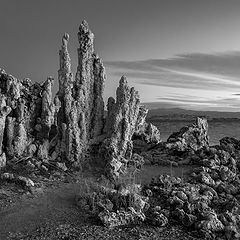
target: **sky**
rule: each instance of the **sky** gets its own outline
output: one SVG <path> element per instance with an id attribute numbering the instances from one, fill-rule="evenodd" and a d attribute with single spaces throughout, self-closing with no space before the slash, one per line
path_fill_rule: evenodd
<path id="1" fill-rule="evenodd" d="M 55 80 L 54 92 L 57 92 L 57 72 L 59 68 L 59 58 L 58 53 L 61 43 L 61 37 L 66 32 L 70 34 L 69 50 L 72 61 L 72 72 L 76 73 L 77 63 L 77 50 L 78 44 L 77 37 L 78 27 L 83 19 L 87 20 L 95 36 L 95 50 L 103 60 L 107 74 L 107 78 L 105 86 L 105 99 L 110 96 L 115 96 L 115 91 L 119 80 L 122 75 L 126 76 L 130 86 L 134 86 L 139 92 L 142 102 L 158 102 L 160 107 L 178 107 L 197 110 L 240 111 L 240 0 L 104 0 L 0 0 L 1 4 L 0 25 L 0 68 L 4 68 L 8 73 L 20 78 L 28 77 L 34 81 L 42 82 L 49 76 L 53 76 Z"/>

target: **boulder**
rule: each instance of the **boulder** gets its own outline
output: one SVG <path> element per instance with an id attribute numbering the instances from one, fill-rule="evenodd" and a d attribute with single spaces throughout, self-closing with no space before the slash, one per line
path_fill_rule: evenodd
<path id="1" fill-rule="evenodd" d="M 211 219 L 207 220 L 203 220 L 199 222 L 197 228 L 198 228 L 204 231 L 209 232 L 217 232 L 222 231 L 224 230 L 224 226 L 220 220 L 218 219 L 216 215 L 214 215 Z"/>
<path id="2" fill-rule="evenodd" d="M 0 157 L 0 170 L 6 166 L 6 153 L 5 155 L 4 151 Z"/>
<path id="3" fill-rule="evenodd" d="M 127 211 L 122 210 L 115 212 L 111 212 L 107 210 L 100 212 L 98 216 L 101 221 L 103 224 L 105 226 L 109 228 L 113 228 L 113 227 L 139 223 L 145 220 L 145 215 L 142 213 L 137 212 L 132 208 L 131 208 Z"/>
<path id="4" fill-rule="evenodd" d="M 163 214 L 158 212 L 154 212 L 152 215 L 150 220 L 151 220 L 152 225 L 159 227 L 163 227 L 167 225 L 168 223 L 168 218 Z"/>
<path id="5" fill-rule="evenodd" d="M 227 152 L 231 154 L 233 154 L 238 150 L 240 150 L 240 141 L 232 137 L 225 137 L 220 140 L 220 147 Z"/>
<path id="6" fill-rule="evenodd" d="M 178 132 L 176 132 L 169 136 L 166 146 L 169 149 L 173 149 L 179 151 L 184 151 L 191 150 L 196 151 L 204 147 L 208 147 L 209 145 L 208 128 L 208 124 L 206 119 L 204 118 L 200 118 L 198 117 L 195 124 L 193 124 L 190 126 L 184 127 Z"/>

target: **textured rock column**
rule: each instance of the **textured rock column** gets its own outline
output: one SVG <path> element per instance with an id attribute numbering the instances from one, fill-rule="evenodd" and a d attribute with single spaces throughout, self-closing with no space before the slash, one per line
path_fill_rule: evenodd
<path id="1" fill-rule="evenodd" d="M 101 59 L 94 53 L 94 35 L 89 28 L 87 22 L 83 21 L 79 28 L 78 37 L 79 42 L 80 46 L 78 49 L 78 64 L 76 76 L 76 80 L 74 86 L 76 90 L 75 94 L 75 98 L 79 104 L 82 113 L 80 121 L 80 125 L 84 133 L 82 137 L 82 141 L 87 141 L 94 138 L 102 133 L 103 125 L 104 110 L 103 91 L 105 79 L 105 70 L 102 63 Z"/>
<path id="2" fill-rule="evenodd" d="M 72 111 L 76 111 L 77 115 L 77 111 L 74 107 L 72 92 L 73 90 L 73 76 L 71 70 L 71 61 L 69 53 L 67 48 L 69 40 L 69 36 L 66 32 L 62 38 L 62 44 L 61 48 L 59 52 L 60 66 L 58 73 L 59 86 L 59 90 L 55 99 L 58 103 L 58 99 L 61 104 L 57 103 L 60 107 L 59 111 L 57 115 L 57 121 L 58 127 L 61 133 L 60 135 L 61 137 L 60 141 L 58 145 L 58 151 L 64 159 L 65 157 L 69 160 L 74 161 L 74 157 L 73 140 L 78 141 L 78 131 L 74 132 L 74 124 L 78 124 L 71 119 Z"/>
<path id="3" fill-rule="evenodd" d="M 50 129 L 51 126 L 54 122 L 54 105 L 52 101 L 52 87 L 54 80 L 52 77 L 48 77 L 46 81 L 45 81 L 43 85 L 42 102 L 42 112 L 41 114 L 42 124 L 46 126 Z"/>
<path id="4" fill-rule="evenodd" d="M 54 80 L 52 77 L 48 77 L 46 81 L 43 83 L 42 100 L 41 122 L 41 134 L 40 132 L 41 138 L 41 144 L 39 145 L 37 154 L 40 159 L 47 159 L 49 158 L 48 154 L 49 150 L 49 135 L 51 127 L 54 124 L 55 107 L 52 101 L 52 87 Z"/>
<path id="5" fill-rule="evenodd" d="M 14 124 L 14 137 L 13 141 L 14 149 L 14 155 L 18 157 L 22 156 L 27 146 L 28 142 L 28 132 L 27 134 L 28 128 L 27 117 L 28 113 L 26 107 L 26 100 L 23 98 L 19 98 L 16 104 L 16 120 Z"/>
<path id="6" fill-rule="evenodd" d="M 11 109 L 10 107 L 6 106 L 6 97 L 4 95 L 0 94 L 0 169 L 4 167 L 5 167 L 6 163 L 6 156 L 4 152 L 3 151 L 3 142 L 4 132 L 6 120 L 7 115 L 10 113 Z"/>
<path id="7" fill-rule="evenodd" d="M 126 78 L 122 77 L 119 83 L 116 93 L 116 104 L 113 98 L 109 98 L 108 103 L 108 112 L 105 126 L 104 131 L 107 136 L 102 145 L 100 149 L 104 159 L 107 161 L 106 168 L 107 173 L 110 178 L 116 179 L 122 171 L 126 166 L 127 161 L 131 159 L 132 151 L 132 137 L 136 128 L 136 125 L 138 120 L 140 103 L 138 92 L 128 86 Z"/>
<path id="8" fill-rule="evenodd" d="M 88 26 L 87 22 L 83 21 L 79 28 L 78 37 L 80 46 L 78 49 L 78 66 L 75 81 L 72 80 L 71 66 L 69 54 L 67 48 L 67 44 L 70 37 L 66 34 L 63 36 L 62 47 L 59 53 L 60 59 L 60 68 L 58 72 L 59 78 L 59 91 L 58 95 L 61 102 L 61 108 L 59 114 L 59 124 L 62 124 L 62 139 L 65 139 L 66 151 L 66 156 L 69 161 L 81 163 L 83 160 L 89 147 L 90 140 L 100 135 L 103 131 L 104 113 L 103 89 L 105 78 L 105 70 L 101 60 L 94 52 L 94 45 L 93 47 L 94 36 Z"/>
<path id="9" fill-rule="evenodd" d="M 102 61 L 98 56 L 94 54 L 93 68 L 94 80 L 93 87 L 92 85 L 94 96 L 92 106 L 92 110 L 91 114 L 92 122 L 91 128 L 90 135 L 92 139 L 102 134 L 103 129 L 104 125 L 104 102 L 103 98 L 104 84 L 106 78 L 105 73 L 105 69 L 103 65 Z"/>
<path id="10" fill-rule="evenodd" d="M 59 88 L 59 90 L 58 94 L 59 98 L 62 98 L 65 94 L 67 92 L 66 89 L 72 86 L 72 78 L 71 65 L 71 61 L 69 53 L 67 47 L 69 39 L 69 36 L 66 32 L 62 38 L 62 44 L 61 48 L 59 52 L 60 66 L 60 68 L 58 72 Z"/>

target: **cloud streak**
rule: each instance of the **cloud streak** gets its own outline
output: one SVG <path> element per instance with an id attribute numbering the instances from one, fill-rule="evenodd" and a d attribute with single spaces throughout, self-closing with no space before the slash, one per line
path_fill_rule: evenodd
<path id="1" fill-rule="evenodd" d="M 118 61 L 106 62 L 107 67 L 109 68 L 113 75 L 120 77 L 124 73 L 128 78 L 133 80 L 138 85 L 143 85 L 164 88 L 168 88 L 168 92 L 162 93 L 163 97 L 155 96 L 155 100 L 158 102 L 174 103 L 173 102 L 184 104 L 190 106 L 197 106 L 207 107 L 218 106 L 222 109 L 223 107 L 230 108 L 235 112 L 238 105 L 240 106 L 239 98 L 240 94 L 235 91 L 240 88 L 240 52 L 225 52 L 227 53 L 202 54 L 198 53 L 188 54 L 181 54 L 169 59 L 153 59 L 138 61 Z M 184 94 L 189 91 L 194 92 L 194 95 L 187 95 Z M 212 97 L 206 92 L 212 91 Z M 200 95 L 203 99 L 199 100 Z M 169 98 L 169 94 L 173 95 Z"/>
<path id="2" fill-rule="evenodd" d="M 165 85 L 170 85 L 175 84 L 185 87 L 192 88 L 199 87 L 205 89 L 206 87 L 214 89 L 216 87 L 223 87 L 228 88 L 240 87 L 240 52 L 229 52 L 231 53 L 213 54 L 194 54 L 178 55 L 174 58 L 168 59 L 154 59 L 139 61 L 121 61 L 105 62 L 107 64 L 116 76 L 120 76 L 124 70 L 127 76 L 135 78 L 144 79 L 146 84 Z"/>

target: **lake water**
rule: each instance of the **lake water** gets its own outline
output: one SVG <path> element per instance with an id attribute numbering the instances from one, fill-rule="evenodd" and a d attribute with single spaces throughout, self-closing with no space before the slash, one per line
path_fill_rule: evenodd
<path id="1" fill-rule="evenodd" d="M 240 120 L 231 120 L 227 121 L 210 121 L 208 122 L 209 128 L 209 132 L 210 144 L 213 145 L 219 144 L 219 140 L 225 136 L 232 137 L 239 139 L 240 137 Z M 194 122 L 182 121 L 168 121 L 170 122 L 164 121 L 151 121 L 154 125 L 158 127 L 160 131 L 162 140 L 166 141 L 169 136 L 174 132 L 178 131 L 183 127 L 193 123 Z"/>

